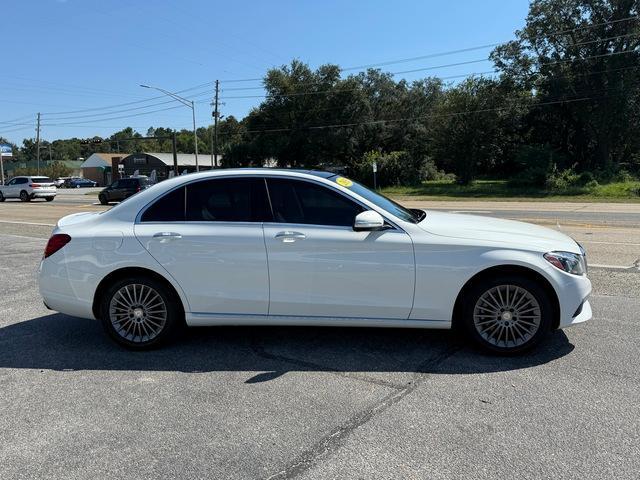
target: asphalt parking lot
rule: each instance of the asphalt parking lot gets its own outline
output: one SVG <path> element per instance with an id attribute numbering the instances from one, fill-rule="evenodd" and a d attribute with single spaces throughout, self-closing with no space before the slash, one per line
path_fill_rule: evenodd
<path id="1" fill-rule="evenodd" d="M 7 478 L 369 478 L 636 478 L 640 467 L 640 328 L 640 273 L 630 265 L 638 258 L 640 215 L 610 223 L 620 213 L 604 213 L 602 221 L 569 218 L 566 213 L 555 213 L 563 227 L 595 244 L 585 245 L 605 267 L 592 269 L 594 319 L 584 325 L 553 333 L 541 349 L 522 357 L 502 358 L 480 354 L 448 332 L 399 330 L 264 327 L 193 329 L 179 342 L 161 350 L 139 353 L 122 350 L 106 338 L 97 322 L 73 318 L 45 310 L 37 291 L 35 271 L 54 219 L 65 212 L 100 209 L 85 198 L 62 202 L 0 205 L 0 392 L 0 478 Z M 468 205 L 460 208 L 489 211 L 496 216 L 526 216 L 498 205 Z M 542 224 L 555 214 L 549 206 L 533 211 Z"/>

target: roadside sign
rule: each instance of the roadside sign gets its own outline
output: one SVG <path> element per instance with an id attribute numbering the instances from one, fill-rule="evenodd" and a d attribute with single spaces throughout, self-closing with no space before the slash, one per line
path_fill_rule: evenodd
<path id="1" fill-rule="evenodd" d="M 11 157 L 12 155 L 12 147 L 10 144 L 2 143 L 4 144 L 0 144 L 0 153 L 2 157 Z"/>

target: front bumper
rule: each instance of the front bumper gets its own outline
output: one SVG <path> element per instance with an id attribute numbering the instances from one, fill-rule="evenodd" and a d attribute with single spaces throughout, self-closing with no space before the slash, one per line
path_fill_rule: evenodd
<path id="1" fill-rule="evenodd" d="M 560 306 L 560 317 L 559 328 L 563 328 L 585 322 L 592 318 L 592 310 L 588 298 L 592 289 L 591 281 L 585 276 L 575 276 L 564 273 L 565 281 L 559 285 L 557 293 Z"/>

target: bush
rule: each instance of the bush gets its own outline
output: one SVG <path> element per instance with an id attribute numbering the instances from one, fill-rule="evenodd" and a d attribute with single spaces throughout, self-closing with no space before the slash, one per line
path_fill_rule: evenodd
<path id="1" fill-rule="evenodd" d="M 440 181 L 444 180 L 449 181 L 456 181 L 456 175 L 451 173 L 446 173 L 445 171 L 438 169 L 433 160 L 427 158 L 422 165 L 420 175 L 421 181 Z"/>
<path id="2" fill-rule="evenodd" d="M 413 157 L 405 151 L 396 151 L 388 153 L 373 151 L 365 154 L 363 158 L 354 164 L 350 175 L 364 184 L 373 185 L 373 175 L 372 166 L 375 161 L 377 165 L 377 186 L 381 188 L 392 186 L 407 186 L 418 185 L 427 179 L 438 179 L 445 176 L 444 172 L 439 171 L 430 160 Z"/>
<path id="3" fill-rule="evenodd" d="M 595 183 L 597 187 L 598 183 L 593 173 L 588 171 L 584 171 L 586 172 L 583 172 L 579 175 L 577 180 L 577 184 L 581 186 L 586 186 L 594 182 L 596 182 Z"/>
<path id="4" fill-rule="evenodd" d="M 564 190 L 578 186 L 580 176 L 572 169 L 558 170 L 557 166 L 553 164 L 545 183 L 545 187 L 550 190 Z"/>
<path id="5" fill-rule="evenodd" d="M 514 185 L 524 185 L 542 187 L 547 186 L 549 180 L 551 176 L 557 173 L 557 162 L 564 163 L 564 157 L 557 153 L 547 146 L 539 145 L 526 145 L 521 148 L 518 153 L 515 160 L 516 167 L 519 171 L 509 182 Z"/>

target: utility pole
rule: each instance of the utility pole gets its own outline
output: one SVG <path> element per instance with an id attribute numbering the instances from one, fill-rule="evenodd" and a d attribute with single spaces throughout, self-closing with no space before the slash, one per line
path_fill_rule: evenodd
<path id="1" fill-rule="evenodd" d="M 40 113 L 37 113 L 37 126 L 36 131 L 37 135 L 36 139 L 37 147 L 37 173 L 39 176 L 40 172 Z"/>
<path id="2" fill-rule="evenodd" d="M 213 115 L 214 119 L 214 128 L 211 133 L 211 164 L 212 168 L 217 167 L 218 165 L 217 155 L 218 151 L 218 130 L 219 108 L 219 80 L 215 80 L 215 96 L 213 105 L 214 107 Z"/>

